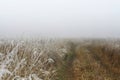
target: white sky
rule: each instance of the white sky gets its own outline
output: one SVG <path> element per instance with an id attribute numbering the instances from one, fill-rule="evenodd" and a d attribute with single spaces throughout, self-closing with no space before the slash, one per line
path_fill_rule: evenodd
<path id="1" fill-rule="evenodd" d="M 37 35 L 63 37 L 120 37 L 120 0 L 0 0 L 0 36 L 16 36 L 26 34 Z"/>

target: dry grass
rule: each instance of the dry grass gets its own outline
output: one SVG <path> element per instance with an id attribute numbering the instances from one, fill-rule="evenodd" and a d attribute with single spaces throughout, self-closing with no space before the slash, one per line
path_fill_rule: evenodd
<path id="1" fill-rule="evenodd" d="M 65 53 L 66 55 L 67 49 L 66 43 L 63 39 L 63 41 L 59 40 L 49 39 L 42 39 L 38 40 L 22 40 L 24 41 L 18 40 L 1 40 L 0 51 L 1 52 L 0 55 L 0 80 L 51 80 L 49 79 L 53 80 L 57 73 L 56 72 L 57 69 L 56 69 L 61 63 L 62 65 L 62 57 L 63 57 Z"/>
<path id="2" fill-rule="evenodd" d="M 120 80 L 120 40 L 80 40 L 82 41 L 76 40 L 77 41 L 71 40 L 61 40 L 49 39 L 45 39 L 23 40 L 25 39 L 19 40 L 15 40 L 1 39 L 0 42 L 0 80 Z"/>
<path id="3" fill-rule="evenodd" d="M 65 66 L 65 70 L 63 70 L 62 74 L 62 79 L 59 80 L 120 80 L 120 55 L 119 51 L 120 53 L 120 49 L 119 45 L 120 47 L 119 41 L 105 40 L 88 40 L 88 41 L 77 43 L 76 47 L 72 54 L 74 57 L 74 59 L 71 59 L 71 57 L 68 57 L 69 63 L 72 63 Z M 71 56 L 71 54 L 68 55 Z M 62 68 L 64 69 L 63 66 Z M 67 62 L 68 64 L 68 61 Z"/>

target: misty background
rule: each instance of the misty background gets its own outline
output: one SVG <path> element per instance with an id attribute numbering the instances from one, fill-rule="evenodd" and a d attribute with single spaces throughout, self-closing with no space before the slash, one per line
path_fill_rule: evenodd
<path id="1" fill-rule="evenodd" d="M 73 37 L 77 38 L 84 37 L 105 37 L 103 38 L 110 37 L 120 37 L 120 0 L 1 0 L 0 3 L 0 36 L 8 36 L 12 37 L 12 36 L 31 35 L 49 36 L 54 37 Z"/>

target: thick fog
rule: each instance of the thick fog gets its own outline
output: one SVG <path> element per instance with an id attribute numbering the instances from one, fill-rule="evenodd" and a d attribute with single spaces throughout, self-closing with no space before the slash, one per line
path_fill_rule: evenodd
<path id="1" fill-rule="evenodd" d="M 50 36 L 53 37 L 79 37 L 77 38 L 84 37 L 120 37 L 120 0 L 1 0 L 0 3 L 0 36 L 13 36 L 30 35 Z"/>

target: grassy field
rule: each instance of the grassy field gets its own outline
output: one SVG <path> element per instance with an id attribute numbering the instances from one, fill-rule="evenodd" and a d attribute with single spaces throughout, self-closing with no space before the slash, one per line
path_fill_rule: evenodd
<path id="1" fill-rule="evenodd" d="M 64 63 L 68 65 L 66 66 L 62 65 L 66 68 L 61 69 L 64 71 L 60 72 L 61 73 L 60 78 L 59 80 L 120 80 L 120 55 L 119 51 L 120 53 L 119 41 L 103 40 L 90 40 L 92 41 L 89 41 L 85 42 L 87 41 L 81 43 L 77 43 L 75 48 L 74 49 L 73 53 L 68 55 L 68 61 Z M 72 54 L 72 58 L 71 56 Z"/>
<path id="2" fill-rule="evenodd" d="M 45 38 L 47 39 L 0 39 L 0 80 L 120 80 L 120 40 L 111 39 L 111 40 L 105 39 L 107 40 L 101 39 L 74 39 L 49 39 Z"/>

